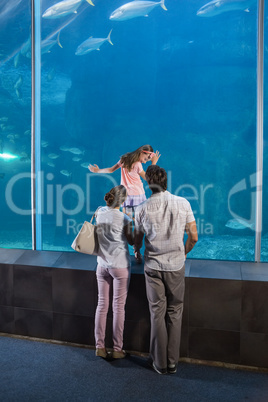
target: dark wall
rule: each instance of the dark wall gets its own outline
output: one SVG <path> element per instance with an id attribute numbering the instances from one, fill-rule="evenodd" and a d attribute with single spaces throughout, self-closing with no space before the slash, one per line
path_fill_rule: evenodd
<path id="1" fill-rule="evenodd" d="M 181 348 L 181 357 L 261 367 L 268 367 L 268 307 L 266 295 L 268 294 L 268 264 L 197 260 L 188 260 L 186 264 L 186 285 Z M 96 257 L 73 253 L 49 252 L 25 250 L 14 250 L 0 249 L 0 332 L 19 335 L 70 342 L 94 346 L 94 319 L 97 302 L 97 284 L 95 275 Z M 144 353 L 148 353 L 149 347 L 150 319 L 145 290 L 143 267 L 132 262 L 132 274 L 126 307 L 126 317 L 124 337 L 124 346 L 126 350 Z M 107 333 L 107 347 L 112 347 L 112 314 L 111 309 L 108 314 Z"/>

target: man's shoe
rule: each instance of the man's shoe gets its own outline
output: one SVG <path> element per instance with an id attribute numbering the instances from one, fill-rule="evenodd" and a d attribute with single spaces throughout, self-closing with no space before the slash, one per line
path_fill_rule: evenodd
<path id="1" fill-rule="evenodd" d="M 153 369 L 155 371 L 159 374 L 167 374 L 167 370 L 166 368 L 162 369 L 158 368 L 155 364 L 156 363 L 152 362 L 148 364 L 150 364 L 150 365 Z"/>
<path id="2" fill-rule="evenodd" d="M 127 354 L 124 350 L 118 351 L 113 350 L 112 354 L 112 358 L 117 359 L 121 359 L 126 357 L 127 355 Z"/>
<path id="3" fill-rule="evenodd" d="M 175 374 L 177 371 L 177 366 L 179 365 L 175 364 L 172 364 L 168 365 L 168 366 L 167 370 L 169 374 Z"/>

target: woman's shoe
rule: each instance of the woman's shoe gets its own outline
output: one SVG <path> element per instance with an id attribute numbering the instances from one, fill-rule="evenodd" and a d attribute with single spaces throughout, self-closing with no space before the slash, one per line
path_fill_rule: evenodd
<path id="1" fill-rule="evenodd" d="M 101 357 L 105 359 L 107 359 L 109 356 L 105 348 L 97 348 L 96 351 L 96 356 Z"/>
<path id="2" fill-rule="evenodd" d="M 112 358 L 116 359 L 120 359 L 125 358 L 127 354 L 124 350 L 119 351 L 115 351 L 115 349 L 112 353 Z"/>

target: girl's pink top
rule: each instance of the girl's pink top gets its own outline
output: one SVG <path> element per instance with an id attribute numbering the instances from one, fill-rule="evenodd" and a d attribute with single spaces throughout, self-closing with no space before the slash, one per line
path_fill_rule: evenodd
<path id="1" fill-rule="evenodd" d="M 121 185 L 124 185 L 127 190 L 128 196 L 131 195 L 138 195 L 143 194 L 145 193 L 142 181 L 141 182 L 140 174 L 143 170 L 141 162 L 137 162 L 133 164 L 131 171 L 129 171 L 125 168 L 122 167 L 122 163 L 120 161 L 117 163 L 121 169 Z"/>

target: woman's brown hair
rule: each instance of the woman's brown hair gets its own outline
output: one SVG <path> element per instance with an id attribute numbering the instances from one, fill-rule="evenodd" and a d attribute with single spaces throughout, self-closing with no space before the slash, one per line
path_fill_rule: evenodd
<path id="1" fill-rule="evenodd" d="M 120 206 L 125 200 L 127 196 L 127 192 L 126 188 L 122 185 L 118 185 L 120 186 L 113 187 L 109 192 L 105 194 L 104 200 L 105 200 L 108 207 L 117 208 L 115 207 L 120 207 Z"/>

